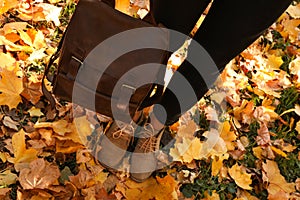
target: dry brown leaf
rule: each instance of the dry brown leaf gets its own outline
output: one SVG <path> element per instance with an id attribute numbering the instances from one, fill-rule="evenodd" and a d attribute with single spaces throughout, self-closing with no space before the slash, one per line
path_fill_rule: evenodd
<path id="1" fill-rule="evenodd" d="M 56 143 L 56 152 L 66 153 L 67 154 L 77 152 L 78 149 L 81 149 L 85 147 L 82 144 L 76 143 L 71 140 L 66 140 L 62 141 L 60 140 L 56 140 L 55 145 Z"/>
<path id="2" fill-rule="evenodd" d="M 60 172 L 57 166 L 49 163 L 43 159 L 39 158 L 31 162 L 29 168 L 25 168 L 20 171 L 19 179 L 20 183 L 24 190 L 25 189 L 46 189 L 51 185 L 55 184 L 60 175 Z"/>
<path id="3" fill-rule="evenodd" d="M 34 105 L 37 104 L 39 101 L 41 96 L 43 95 L 41 85 L 41 81 L 35 82 L 33 82 L 29 80 L 26 78 L 23 79 L 24 91 L 20 94 Z M 33 74 L 32 76 L 34 76 Z"/>
<path id="4" fill-rule="evenodd" d="M 7 116 L 5 116 L 3 120 L 3 124 L 7 127 L 8 127 L 16 131 L 18 131 L 18 127 L 16 126 L 21 125 L 17 122 L 12 120 L 11 117 Z"/>
<path id="5" fill-rule="evenodd" d="M 38 131 L 40 134 L 42 139 L 44 139 L 44 140 L 46 144 L 46 145 L 50 146 L 55 145 L 55 138 L 52 137 L 53 131 L 48 129 L 39 129 Z"/>
<path id="6" fill-rule="evenodd" d="M 288 194 L 289 194 L 295 191 L 295 184 L 293 183 L 287 183 L 285 179 L 280 173 L 280 171 L 276 162 L 275 161 L 267 160 L 265 164 L 264 162 L 262 166 L 263 168 L 263 180 L 270 184 L 267 187 L 267 188 L 269 195 L 274 195 L 279 192 L 282 191 Z"/>
<path id="7" fill-rule="evenodd" d="M 88 187 L 90 187 L 95 184 L 94 178 L 92 174 L 89 171 L 81 169 L 77 175 L 75 176 L 69 176 L 70 182 L 75 185 L 78 189 L 82 189 Z"/>
<path id="8" fill-rule="evenodd" d="M 0 198 L 3 198 L 4 199 L 7 194 L 11 191 L 11 188 L 0 188 Z"/>
<path id="9" fill-rule="evenodd" d="M 257 197 L 253 196 L 248 192 L 244 190 L 245 191 L 238 192 L 238 198 L 233 199 L 235 200 L 259 200 Z"/>
<path id="10" fill-rule="evenodd" d="M 235 165 L 230 168 L 229 169 L 228 171 L 230 176 L 231 176 L 237 185 L 242 188 L 247 190 L 251 190 L 253 188 L 249 185 L 252 184 L 251 174 L 248 174 L 244 168 L 240 166 L 236 163 Z"/>
<path id="11" fill-rule="evenodd" d="M 0 105 L 7 105 L 11 108 L 16 108 L 18 104 L 22 101 L 20 94 L 23 90 L 23 84 L 22 79 L 17 77 L 16 73 L 14 71 L 10 71 L 6 69 L 2 69 L 0 72 L 0 93 L 1 91 L 0 98 Z"/>
<path id="12" fill-rule="evenodd" d="M 265 123 L 260 123 L 260 127 L 257 131 L 258 135 L 256 139 L 258 144 L 259 145 L 263 146 L 264 145 L 270 144 L 271 140 L 270 138 L 270 134 L 267 126 Z"/>

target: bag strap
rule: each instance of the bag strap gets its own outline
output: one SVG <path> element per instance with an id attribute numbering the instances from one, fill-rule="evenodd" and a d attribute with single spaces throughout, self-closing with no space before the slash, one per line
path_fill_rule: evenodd
<path id="1" fill-rule="evenodd" d="M 51 108 L 52 109 L 54 109 L 55 105 L 55 100 L 50 91 L 46 88 L 45 81 L 50 70 L 50 68 L 53 64 L 57 58 L 58 58 L 61 51 L 62 46 L 65 36 L 65 34 L 64 33 L 57 47 L 57 49 L 55 53 L 51 56 L 48 62 L 48 63 L 45 68 L 44 73 L 42 80 L 42 91 L 47 100 L 50 102 Z"/>

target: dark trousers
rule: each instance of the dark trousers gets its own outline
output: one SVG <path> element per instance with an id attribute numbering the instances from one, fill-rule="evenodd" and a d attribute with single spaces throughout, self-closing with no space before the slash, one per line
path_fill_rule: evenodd
<path id="1" fill-rule="evenodd" d="M 269 0 L 215 0 L 204 22 L 194 37 L 194 40 L 200 44 L 209 54 L 215 63 L 220 73 L 228 62 L 240 53 L 258 38 L 287 8 L 291 4 L 292 0 L 283 0 L 279 1 Z M 175 30 L 187 35 L 192 29 L 209 2 L 209 0 L 153 0 L 153 8 L 155 20 L 170 29 Z M 202 74 L 198 73 L 200 68 L 210 66 L 192 66 L 189 62 L 185 61 L 179 68 L 172 78 L 168 87 L 179 87 L 180 74 L 184 76 L 192 86 L 198 101 L 207 92 L 208 88 L 203 79 L 203 76 L 209 76 L 213 82 L 216 78 L 215 74 Z M 195 98 L 191 98 L 187 97 L 183 99 L 184 103 L 180 102 L 172 91 L 167 89 L 159 104 L 163 106 L 167 115 L 165 124 L 170 125 L 178 120 L 181 115 L 195 105 Z M 164 122 L 160 106 L 154 106 L 154 112 L 157 118 Z M 197 52 L 189 51 L 188 56 L 197 56 Z"/>

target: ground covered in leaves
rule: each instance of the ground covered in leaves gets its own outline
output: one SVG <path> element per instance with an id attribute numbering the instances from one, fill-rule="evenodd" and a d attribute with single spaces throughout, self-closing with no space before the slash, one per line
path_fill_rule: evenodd
<path id="1" fill-rule="evenodd" d="M 57 100 L 56 109 L 52 110 L 41 92 L 41 80 L 46 63 L 54 52 L 76 5 L 73 1 L 51 0 L 0 0 L 0 160 L 0 199 L 41 200 L 60 199 L 65 200 L 76 199 L 199 199 L 216 200 L 220 199 L 249 200 L 267 199 L 271 200 L 300 199 L 300 41 L 300 4 L 295 3 L 251 46 L 229 63 L 215 85 L 197 105 L 182 117 L 180 121 L 170 128 L 171 136 L 175 139 L 169 151 L 161 151 L 158 156 L 160 164 L 168 164 L 168 166 L 154 173 L 152 177 L 142 183 L 131 181 L 126 170 L 129 164 L 124 164 L 125 172 L 114 172 L 104 168 L 92 155 L 102 148 L 95 145 L 94 149 L 86 149 L 84 144 L 91 143 L 96 144 L 109 120 L 100 115 L 75 105 Z M 210 149 L 209 144 L 216 135 L 220 137 Z M 51 83 L 46 84 L 51 90 Z"/>

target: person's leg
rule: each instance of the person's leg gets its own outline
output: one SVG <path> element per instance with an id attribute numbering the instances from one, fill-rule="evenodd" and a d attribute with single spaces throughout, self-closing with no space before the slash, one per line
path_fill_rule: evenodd
<path id="1" fill-rule="evenodd" d="M 278 1 L 268 0 L 253 0 L 249 1 L 235 0 L 216 0 L 213 5 L 200 29 L 193 38 L 204 47 L 211 57 L 217 66 L 220 73 L 227 63 L 246 48 L 259 37 L 262 33 L 267 28 L 285 11 L 293 0 Z M 211 79 L 211 82 L 216 79 L 218 72 L 202 74 L 197 72 L 210 67 L 201 65 L 193 66 L 187 61 L 180 66 L 178 71 L 174 75 L 168 87 L 171 88 L 180 88 L 180 73 L 189 81 L 193 88 L 198 100 L 207 92 L 208 88 L 202 77 Z M 159 104 L 163 106 L 167 114 L 167 120 L 166 125 L 169 125 L 177 121 L 179 117 L 196 103 L 194 98 L 187 97 L 180 100 L 180 107 L 175 95 L 169 90 L 167 90 Z M 171 20 L 181 13 L 174 13 L 170 10 L 166 15 L 170 20 L 166 20 L 162 17 L 165 26 L 169 28 L 176 28 L 179 30 L 187 24 L 191 26 L 188 21 L 173 21 Z M 172 6 L 177 7 L 182 10 L 184 17 L 189 11 L 189 4 L 181 1 L 181 4 L 173 5 L 177 3 L 173 1 Z M 193 42 L 189 51 L 188 58 L 197 58 L 198 52 L 193 51 Z M 157 106 L 154 106 L 154 114 L 160 119 L 162 115 Z M 184 23 L 182 24 L 175 24 L 177 23 Z"/>
<path id="2" fill-rule="evenodd" d="M 178 31 L 184 34 L 188 35 L 194 27 L 199 18 L 209 3 L 211 1 L 209 0 L 157 0 L 152 0 L 152 4 L 151 8 L 154 15 L 155 20 L 170 29 Z"/>

